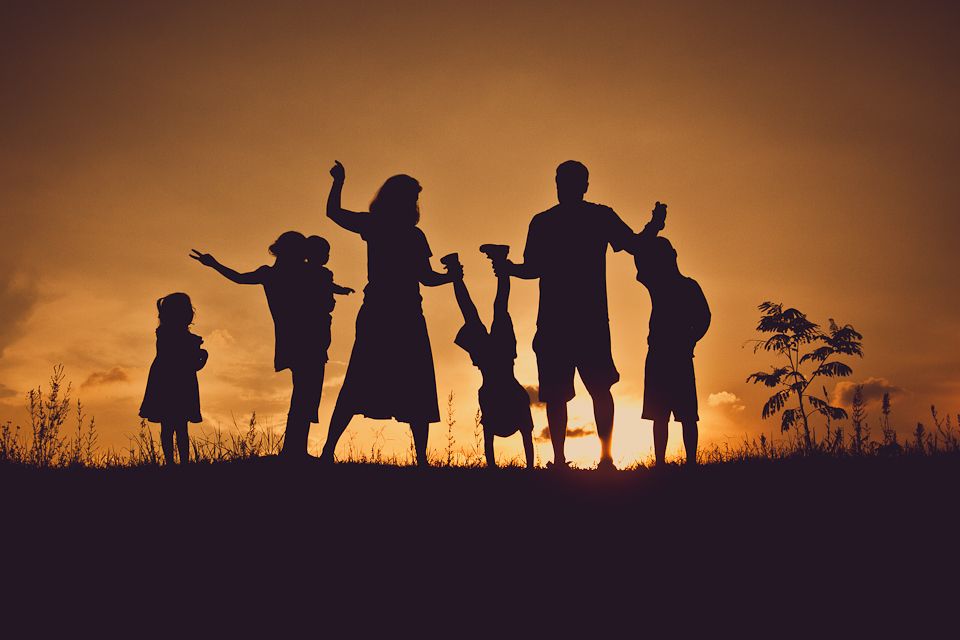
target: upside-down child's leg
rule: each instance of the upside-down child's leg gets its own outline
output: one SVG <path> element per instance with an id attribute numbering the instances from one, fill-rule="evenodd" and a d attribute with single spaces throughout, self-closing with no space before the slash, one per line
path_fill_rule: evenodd
<path id="1" fill-rule="evenodd" d="M 456 300 L 463 316 L 465 323 L 468 324 L 475 322 L 481 322 L 479 314 L 477 309 L 462 278 L 456 278 L 453 282 Z"/>
<path id="2" fill-rule="evenodd" d="M 495 437 L 492 431 L 485 429 L 484 432 L 484 444 L 486 461 L 488 468 L 496 468 L 496 462 L 494 452 L 494 439 Z"/>
<path id="3" fill-rule="evenodd" d="M 698 425 L 696 421 L 684 421 L 682 424 L 684 445 L 687 459 L 687 465 L 696 465 L 698 442 Z"/>
<path id="4" fill-rule="evenodd" d="M 497 291 L 494 304 L 494 319 L 500 318 L 509 319 L 508 305 L 510 292 L 510 276 L 501 276 L 497 278 L 498 282 Z"/>
<path id="5" fill-rule="evenodd" d="M 527 469 L 533 469 L 535 462 L 534 448 L 533 444 L 532 431 L 528 430 L 523 430 L 521 433 L 525 455 L 526 465 Z"/>
<path id="6" fill-rule="evenodd" d="M 654 420 L 653 429 L 655 456 L 657 466 L 665 464 L 665 455 L 668 438 L 668 418 Z"/>

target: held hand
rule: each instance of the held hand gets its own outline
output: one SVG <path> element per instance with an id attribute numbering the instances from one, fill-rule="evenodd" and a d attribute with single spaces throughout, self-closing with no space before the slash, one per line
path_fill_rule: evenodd
<path id="1" fill-rule="evenodd" d="M 217 262 L 213 256 L 209 254 L 202 253 L 195 249 L 192 249 L 192 252 L 189 257 L 199 262 L 203 265 L 209 267 L 213 267 Z"/>
<path id="2" fill-rule="evenodd" d="M 355 293 L 355 291 L 353 288 L 345 287 L 344 289 L 344 293 L 347 295 L 349 295 Z"/>
<path id="3" fill-rule="evenodd" d="M 458 262 L 451 265 L 446 265 L 447 274 L 449 277 L 451 283 L 460 280 L 464 279 L 464 271 L 462 265 Z"/>
<path id="4" fill-rule="evenodd" d="M 335 160 L 335 164 L 330 170 L 330 174 L 333 178 L 335 182 L 339 182 L 341 183 L 345 181 L 345 169 L 343 165 L 337 160 Z"/>
<path id="5" fill-rule="evenodd" d="M 652 212 L 652 220 L 662 229 L 665 223 L 665 219 L 667 214 L 667 204 L 657 201 Z"/>
<path id="6" fill-rule="evenodd" d="M 513 275 L 513 269 L 515 265 L 510 259 L 506 259 L 502 261 L 499 261 L 492 265 L 495 276 L 499 278 Z"/>

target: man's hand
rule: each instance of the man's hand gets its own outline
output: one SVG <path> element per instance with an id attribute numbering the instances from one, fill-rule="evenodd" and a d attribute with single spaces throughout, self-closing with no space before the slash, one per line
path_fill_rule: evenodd
<path id="1" fill-rule="evenodd" d="M 335 164 L 330 170 L 330 174 L 333 178 L 335 182 L 341 183 L 345 181 L 345 169 L 343 165 L 337 160 L 335 160 Z"/>
<path id="2" fill-rule="evenodd" d="M 212 255 L 208 254 L 202 253 L 195 249 L 192 249 L 192 252 L 189 257 L 199 262 L 203 265 L 208 267 L 212 267 L 217 264 L 216 260 Z"/>
<path id="3" fill-rule="evenodd" d="M 345 295 L 350 295 L 356 292 L 354 289 L 349 287 L 345 287 L 344 286 L 343 291 Z"/>
<path id="4" fill-rule="evenodd" d="M 516 265 L 510 259 L 505 259 L 492 264 L 495 276 L 498 277 L 512 276 L 514 273 Z"/>

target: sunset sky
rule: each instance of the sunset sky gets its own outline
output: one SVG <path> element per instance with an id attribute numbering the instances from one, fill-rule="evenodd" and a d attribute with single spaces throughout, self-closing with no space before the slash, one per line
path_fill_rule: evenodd
<path id="1" fill-rule="evenodd" d="M 521 252 L 531 216 L 556 204 L 553 177 L 558 162 L 577 158 L 592 171 L 587 199 L 610 205 L 636 230 L 643 226 L 656 199 L 669 203 L 666 234 L 678 249 L 681 271 L 699 280 L 713 309 L 713 326 L 696 351 L 702 441 L 722 444 L 779 430 L 779 422 L 759 420 L 765 390 L 745 384 L 745 376 L 772 361 L 751 351 L 759 302 L 769 299 L 798 307 L 817 321 L 851 323 L 864 334 L 865 359 L 852 362 L 855 382 L 870 381 L 870 419 L 876 431 L 877 393 L 891 391 L 897 428 L 906 434 L 937 405 L 944 412 L 960 412 L 960 268 L 960 108 L 958 11 L 948 3 L 922 3 L 516 2 L 343 2 L 337 3 L 3 2 L 0 14 L 0 418 L 24 424 L 24 395 L 61 363 L 108 446 L 123 447 L 138 423 L 137 412 L 154 351 L 155 299 L 174 290 L 190 293 L 211 360 L 199 376 L 205 430 L 244 422 L 254 409 L 268 425 L 282 426 L 289 397 L 289 374 L 272 372 L 272 325 L 261 288 L 233 285 L 186 257 L 195 247 L 242 271 L 271 262 L 266 246 L 288 228 L 325 236 L 333 245 L 330 265 L 339 283 L 361 290 L 365 282 L 365 245 L 322 215 L 334 158 L 346 165 L 345 207 L 364 210 L 384 178 L 402 171 L 421 180 L 421 225 L 436 257 L 458 250 L 482 317 L 490 319 L 495 280 L 478 244 L 499 241 Z M 651 454 L 650 422 L 640 421 L 649 301 L 627 254 L 609 254 L 608 273 L 614 356 L 620 370 L 613 456 L 622 465 Z M 471 444 L 479 374 L 453 340 L 461 321 L 450 286 L 423 290 L 440 396 L 455 392 L 458 446 Z M 360 293 L 337 303 L 320 423 L 311 430 L 311 448 L 320 446 L 351 348 Z M 516 371 L 523 384 L 536 384 L 533 338 L 537 283 L 516 281 L 510 303 L 520 342 Z M 568 441 L 569 457 L 583 466 L 596 462 L 600 445 L 593 435 Z M 371 446 L 375 423 L 357 419 L 340 445 Z M 592 410 L 579 383 L 570 426 L 592 428 Z M 408 450 L 407 427 L 385 422 L 386 452 Z M 506 458 L 521 453 L 519 435 L 497 446 Z M 430 448 L 442 450 L 446 439 L 435 424 Z M 546 422 L 543 410 L 534 408 L 538 432 Z M 549 461 L 549 443 L 540 442 L 537 453 Z"/>

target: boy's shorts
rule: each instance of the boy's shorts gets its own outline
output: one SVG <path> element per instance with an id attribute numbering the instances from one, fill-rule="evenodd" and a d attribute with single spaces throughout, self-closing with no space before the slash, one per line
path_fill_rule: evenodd
<path id="1" fill-rule="evenodd" d="M 692 355 L 677 355 L 651 349 L 646 357 L 642 419 L 657 421 L 669 420 L 671 413 L 676 421 L 682 422 L 699 421 L 695 376 Z"/>
<path id="2" fill-rule="evenodd" d="M 293 389 L 290 404 L 289 416 L 293 418 L 305 419 L 312 423 L 319 423 L 318 411 L 321 399 L 325 368 L 325 362 L 309 365 L 303 365 L 292 368 Z"/>
<path id="3" fill-rule="evenodd" d="M 575 397 L 574 375 L 577 370 L 588 392 L 609 390 L 620 378 L 611 354 L 609 325 L 589 336 L 582 335 L 573 340 L 552 339 L 538 331 L 534 340 L 534 349 L 536 353 L 539 379 L 539 402 L 567 402 Z"/>

